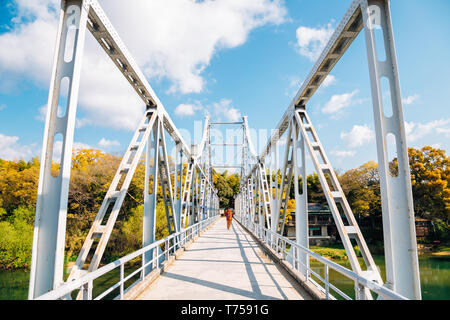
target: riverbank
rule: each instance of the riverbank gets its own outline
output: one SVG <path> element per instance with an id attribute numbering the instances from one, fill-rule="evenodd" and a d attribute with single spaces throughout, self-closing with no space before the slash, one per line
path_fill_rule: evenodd
<path id="1" fill-rule="evenodd" d="M 430 253 L 432 256 L 441 257 L 446 257 L 450 258 L 450 247 L 442 246 L 437 248 L 439 249 Z"/>
<path id="2" fill-rule="evenodd" d="M 331 245 L 329 246 L 310 246 L 310 250 L 326 258 L 337 261 L 342 260 L 348 260 L 347 255 L 342 245 Z M 444 246 L 439 246 L 429 250 L 419 250 L 419 257 L 424 256 L 429 256 L 446 258 L 450 258 L 450 247 Z M 375 248 L 369 248 L 373 255 L 381 255 L 384 251 L 383 247 L 377 247 Z M 356 253 L 358 257 L 362 257 L 358 246 L 354 247 Z"/>

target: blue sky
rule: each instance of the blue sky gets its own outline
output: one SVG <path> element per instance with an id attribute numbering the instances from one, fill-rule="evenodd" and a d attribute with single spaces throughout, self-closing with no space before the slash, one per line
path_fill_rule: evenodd
<path id="1" fill-rule="evenodd" d="M 190 143 L 188 133 L 194 134 L 195 121 L 201 121 L 207 112 L 213 120 L 235 120 L 240 116 L 248 116 L 250 127 L 263 136 L 254 140 L 258 151 L 263 147 L 263 141 L 278 122 L 313 65 L 314 48 L 337 26 L 352 0 L 298 0 L 276 1 L 265 0 L 198 2 L 176 0 L 170 2 L 131 0 L 124 9 L 119 0 L 100 2 L 175 123 Z M 44 126 L 42 119 L 47 101 L 57 24 L 57 0 L 1 0 L 0 15 L 0 158 L 8 159 L 21 158 L 28 159 L 40 152 Z M 393 0 L 391 7 L 409 147 L 437 146 L 448 151 L 450 132 L 450 80 L 450 54 L 449 21 L 450 2 L 446 0 Z M 308 110 L 335 169 L 346 170 L 376 159 L 372 106 L 364 35 L 360 34 L 332 72 L 327 86 L 321 88 L 309 102 Z M 92 37 L 87 34 L 75 138 L 76 146 L 88 146 L 120 154 L 126 149 L 143 109 L 139 100 Z M 299 41 L 312 34 L 313 41 L 301 46 Z"/>

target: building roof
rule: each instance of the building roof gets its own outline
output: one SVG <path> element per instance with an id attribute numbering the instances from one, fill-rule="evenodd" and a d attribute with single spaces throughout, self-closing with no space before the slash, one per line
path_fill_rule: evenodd
<path id="1" fill-rule="evenodd" d="M 323 205 L 319 203 L 308 203 L 308 214 L 331 214 L 331 212 L 328 206 L 327 205 Z M 295 216 L 295 211 L 292 211 L 290 215 Z"/>

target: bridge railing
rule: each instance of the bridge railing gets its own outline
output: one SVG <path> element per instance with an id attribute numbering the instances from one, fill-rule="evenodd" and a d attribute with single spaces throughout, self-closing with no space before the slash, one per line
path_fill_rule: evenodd
<path id="1" fill-rule="evenodd" d="M 375 293 L 382 299 L 397 300 L 408 300 L 407 298 L 395 292 L 340 265 L 332 261 L 327 259 L 287 238 L 247 219 L 236 214 L 235 218 L 259 239 L 268 246 L 272 248 L 280 258 L 288 262 L 292 268 L 305 276 L 307 282 L 311 283 L 320 291 L 324 293 L 327 300 L 336 300 L 336 297 L 331 294 L 330 289 L 337 293 L 346 300 L 352 300 L 352 298 L 334 285 L 329 280 L 330 269 L 334 270 L 340 274 L 354 282 L 355 288 L 359 287 L 366 288 Z M 299 259 L 300 254 L 305 254 L 309 263 L 311 257 L 312 258 L 323 264 L 325 271 L 323 276 L 316 272 L 307 264 L 302 263 L 303 259 Z M 312 276 L 316 277 L 322 284 L 314 280 Z"/>
<path id="2" fill-rule="evenodd" d="M 83 300 L 99 300 L 104 298 L 119 287 L 120 293 L 116 298 L 123 300 L 125 291 L 144 279 L 146 275 L 146 270 L 151 267 L 158 268 L 162 262 L 168 261 L 169 257 L 174 254 L 176 250 L 185 247 L 187 243 L 197 236 L 215 221 L 220 215 L 216 215 L 190 226 L 182 231 L 168 236 L 128 255 L 106 265 L 75 280 L 66 283 L 58 288 L 36 298 L 35 300 L 46 300 L 69 299 L 72 292 L 76 290 L 81 290 Z M 95 280 L 117 269 L 120 268 L 120 280 L 104 291 L 95 297 L 93 297 L 94 280 Z M 125 264 L 149 252 L 153 252 L 153 258 L 125 277 Z M 141 278 L 125 289 L 125 283 L 127 282 L 139 273 Z M 157 250 L 164 244 L 164 250 Z"/>

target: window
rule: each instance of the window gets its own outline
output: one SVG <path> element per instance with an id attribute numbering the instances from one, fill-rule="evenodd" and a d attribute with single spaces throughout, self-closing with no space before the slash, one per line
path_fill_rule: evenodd
<path id="1" fill-rule="evenodd" d="M 310 228 L 310 232 L 311 236 L 320 236 L 322 235 L 321 230 L 321 228 Z"/>

